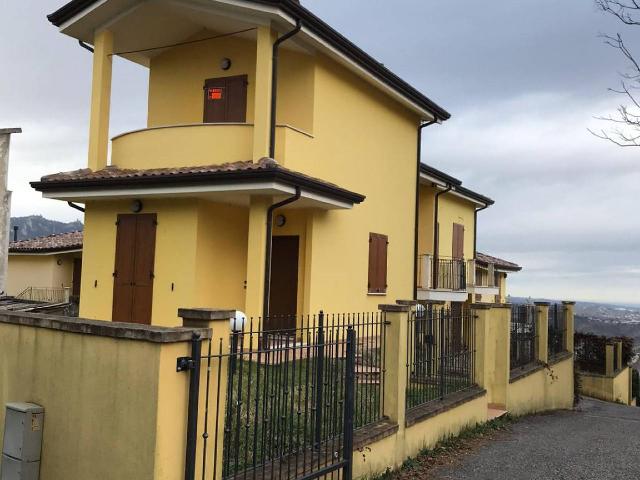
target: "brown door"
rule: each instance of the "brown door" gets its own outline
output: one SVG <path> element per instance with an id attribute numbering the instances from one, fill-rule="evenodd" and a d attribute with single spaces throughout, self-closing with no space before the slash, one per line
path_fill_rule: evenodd
<path id="1" fill-rule="evenodd" d="M 203 121 L 206 123 L 226 123 L 233 122 L 244 123 L 246 119 L 247 89 L 247 75 L 207 79 L 204 86 L 204 116 Z"/>
<path id="2" fill-rule="evenodd" d="M 279 330 L 292 329 L 296 328 L 295 316 L 297 312 L 298 277 L 299 236 L 274 236 L 272 243 L 271 281 L 270 296 L 270 317 L 266 323 L 266 329 L 271 330 Z"/>
<path id="3" fill-rule="evenodd" d="M 80 294 L 81 279 L 82 263 L 82 258 L 74 258 L 73 260 L 72 295 L 78 297 Z"/>
<path id="4" fill-rule="evenodd" d="M 112 316 L 113 321 L 150 324 L 151 320 L 155 249 L 156 227 L 156 214 L 118 215 L 115 268 L 114 273 L 113 309 Z"/>

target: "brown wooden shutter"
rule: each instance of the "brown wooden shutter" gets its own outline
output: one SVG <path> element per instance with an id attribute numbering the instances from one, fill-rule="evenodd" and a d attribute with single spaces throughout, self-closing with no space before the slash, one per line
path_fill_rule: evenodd
<path id="1" fill-rule="evenodd" d="M 116 251 L 114 275 L 113 305 L 112 316 L 112 321 L 123 322 L 131 322 L 131 306 L 133 299 L 133 281 L 134 271 L 135 245 L 136 219 L 134 215 L 118 215 L 116 245 Z"/>
<path id="2" fill-rule="evenodd" d="M 460 224 L 454 223 L 453 226 L 452 256 L 453 258 L 460 259 L 464 258 L 464 226 Z"/>
<path id="3" fill-rule="evenodd" d="M 370 233 L 369 240 L 369 259 L 368 290 L 369 293 L 386 293 L 387 289 L 387 267 L 388 245 L 388 237 L 382 234 Z"/>
<path id="4" fill-rule="evenodd" d="M 236 123 L 244 123 L 246 119 L 247 93 L 247 75 L 207 79 L 204 86 L 204 110 L 203 121 L 206 123 L 223 123 L 227 122 Z"/>

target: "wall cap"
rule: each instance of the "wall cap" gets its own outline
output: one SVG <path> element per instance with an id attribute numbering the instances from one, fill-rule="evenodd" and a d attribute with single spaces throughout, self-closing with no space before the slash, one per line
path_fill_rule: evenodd
<path id="1" fill-rule="evenodd" d="M 534 305 L 539 306 L 550 306 L 550 302 L 542 301 L 538 301 L 540 302 L 534 302 Z"/>
<path id="2" fill-rule="evenodd" d="M 155 343 L 177 343 L 191 341 L 195 332 L 205 339 L 210 338 L 211 334 L 210 329 L 200 329 L 177 327 L 175 328 L 95 320 L 22 312 L 14 312 L 2 311 L 0 315 L 0 324 L 8 324 L 27 327 L 40 328 L 65 332 L 138 341 L 145 341 Z"/>
<path id="3" fill-rule="evenodd" d="M 562 301 L 562 304 L 565 305 L 574 305 L 577 303 L 574 301 Z"/>
<path id="4" fill-rule="evenodd" d="M 419 302 L 416 300 L 396 300 L 396 303 L 399 305 L 406 305 L 413 306 L 418 304 Z"/>
<path id="5" fill-rule="evenodd" d="M 492 308 L 492 306 L 491 304 L 479 303 L 474 303 L 473 305 L 472 303 L 471 309 L 476 310 L 488 310 Z"/>
<path id="6" fill-rule="evenodd" d="M 195 320 L 228 320 L 236 317 L 236 310 L 209 308 L 178 308 L 178 316 L 184 319 Z"/>
<path id="7" fill-rule="evenodd" d="M 379 306 L 378 304 L 378 309 L 384 312 L 409 312 L 411 308 L 409 305 L 387 304 L 380 304 Z"/>

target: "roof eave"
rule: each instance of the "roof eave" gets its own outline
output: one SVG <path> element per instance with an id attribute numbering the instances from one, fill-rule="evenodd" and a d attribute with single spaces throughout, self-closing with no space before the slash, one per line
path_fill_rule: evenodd
<path id="1" fill-rule="evenodd" d="M 179 185 L 201 184 L 205 183 L 220 184 L 235 182 L 278 181 L 289 185 L 303 187 L 314 193 L 319 193 L 331 198 L 353 204 L 360 204 L 365 200 L 366 196 L 337 187 L 329 185 L 295 173 L 274 169 L 258 171 L 246 172 L 220 172 L 205 174 L 175 174 L 164 176 L 155 176 L 124 178 L 89 179 L 79 180 L 39 181 L 30 183 L 31 187 L 42 193 L 63 191 L 102 188 L 119 188 L 131 186 L 142 187 L 151 187 L 170 184 Z"/>

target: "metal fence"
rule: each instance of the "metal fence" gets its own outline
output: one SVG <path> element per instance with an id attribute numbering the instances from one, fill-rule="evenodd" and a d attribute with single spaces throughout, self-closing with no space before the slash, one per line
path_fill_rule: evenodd
<path id="1" fill-rule="evenodd" d="M 461 307 L 452 309 L 444 306 L 420 303 L 411 315 L 408 328 L 407 363 L 407 382 L 406 405 L 408 410 L 445 397 L 453 393 L 467 389 L 475 385 L 475 316 L 473 311 Z"/>
<path id="2" fill-rule="evenodd" d="M 537 345 L 536 310 L 534 305 L 514 305 L 511 307 L 510 364 L 511 370 L 525 367 L 537 361 Z"/>
<path id="3" fill-rule="evenodd" d="M 553 304 L 549 306 L 548 327 L 548 351 L 549 357 L 554 357 L 565 351 L 566 339 L 566 322 L 564 306 L 560 304 Z"/>
<path id="4" fill-rule="evenodd" d="M 207 354 L 197 356 L 206 366 L 205 406 L 204 431 L 200 432 L 206 444 L 202 450 L 202 473 L 221 471 L 221 478 L 317 478 L 340 473 L 339 478 L 349 478 L 353 430 L 378 421 L 383 415 L 384 362 L 386 321 L 383 312 L 369 313 L 302 316 L 284 323 L 280 317 L 276 323 L 297 325 L 292 329 L 266 330 L 260 320 L 245 322 L 243 331 L 233 332 L 228 339 L 222 338 L 209 342 Z M 218 427 L 212 433 L 206 429 L 212 423 L 223 426 L 224 434 L 220 439 Z M 222 450 L 221 466 L 217 464 Z"/>

